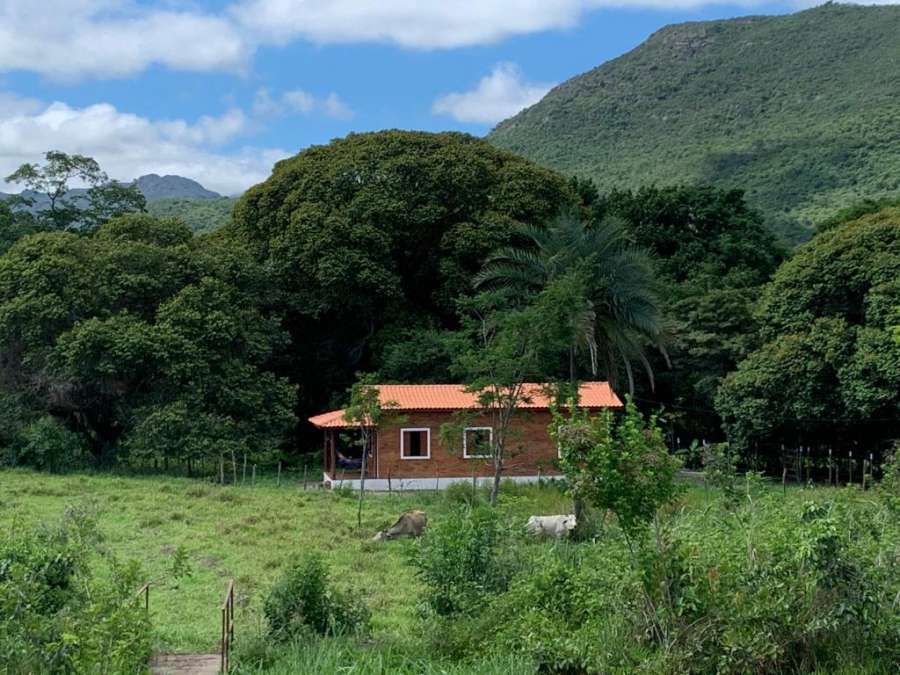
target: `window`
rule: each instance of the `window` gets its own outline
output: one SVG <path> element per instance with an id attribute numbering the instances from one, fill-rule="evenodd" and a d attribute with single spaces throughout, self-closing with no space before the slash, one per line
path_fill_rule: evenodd
<path id="1" fill-rule="evenodd" d="M 492 456 L 493 431 L 491 427 L 471 427 L 465 429 L 463 433 L 463 454 L 464 458 L 488 458 Z"/>
<path id="2" fill-rule="evenodd" d="M 426 428 L 406 428 L 401 430 L 401 459 L 430 459 L 430 429 Z"/>

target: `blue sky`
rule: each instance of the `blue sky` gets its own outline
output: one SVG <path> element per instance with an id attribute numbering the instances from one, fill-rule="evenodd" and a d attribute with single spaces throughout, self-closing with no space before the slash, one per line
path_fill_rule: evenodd
<path id="1" fill-rule="evenodd" d="M 211 188 L 232 195 L 265 178 L 275 160 L 350 132 L 394 128 L 465 131 L 482 136 L 498 121 L 539 99 L 551 86 L 634 48 L 657 29 L 669 23 L 757 14 L 788 13 L 816 3 L 804 0 L 723 2 L 705 0 L 232 0 L 0 0 L 0 175 L 6 175 L 24 161 L 36 161 L 46 149 L 94 155 L 113 178 L 129 179 L 145 173 L 175 173 L 195 178 Z"/>

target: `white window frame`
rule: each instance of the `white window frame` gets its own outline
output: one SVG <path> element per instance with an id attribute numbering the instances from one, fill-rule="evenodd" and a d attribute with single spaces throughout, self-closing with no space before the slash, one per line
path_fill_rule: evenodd
<path id="1" fill-rule="evenodd" d="M 493 446 L 493 427 L 487 426 L 483 426 L 479 427 L 466 427 L 463 431 L 463 457 L 466 459 L 488 459 L 492 457 L 492 454 L 484 455 L 476 455 L 468 453 L 467 442 L 467 432 L 472 431 L 488 431 L 490 435 L 489 444 Z"/>
<path id="2" fill-rule="evenodd" d="M 400 428 L 400 456 L 401 460 L 429 460 L 431 457 L 431 428 Z M 425 432 L 427 439 L 427 454 L 422 456 L 405 456 L 405 449 L 404 434 L 407 432 Z"/>

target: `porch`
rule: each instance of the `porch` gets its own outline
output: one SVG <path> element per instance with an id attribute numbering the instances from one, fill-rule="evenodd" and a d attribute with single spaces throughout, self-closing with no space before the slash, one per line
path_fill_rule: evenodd
<path id="1" fill-rule="evenodd" d="M 345 427 L 339 428 L 324 428 L 323 459 L 324 483 L 341 484 L 345 482 L 360 481 L 363 475 L 363 464 L 365 464 L 365 471 L 364 475 L 367 480 L 377 478 L 378 474 L 377 429 L 368 428 L 366 447 L 363 449 L 363 436 L 358 429 Z"/>

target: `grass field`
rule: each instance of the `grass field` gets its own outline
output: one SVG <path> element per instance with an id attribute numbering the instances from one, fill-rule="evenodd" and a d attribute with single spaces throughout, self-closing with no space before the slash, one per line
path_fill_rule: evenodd
<path id="1" fill-rule="evenodd" d="M 265 674 L 309 673 L 461 675 L 465 673 L 504 674 L 535 672 L 535 662 L 513 650 L 479 649 L 463 662 L 431 652 L 446 636 L 431 634 L 443 624 L 423 621 L 424 592 L 407 558 L 412 541 L 370 542 L 373 533 L 389 525 L 404 509 L 425 509 L 431 526 L 449 517 L 461 496 L 432 492 L 367 495 L 361 530 L 356 527 L 356 495 L 345 491 L 304 490 L 298 481 L 262 479 L 254 486 L 220 487 L 204 481 L 166 476 L 120 476 L 109 474 L 52 475 L 22 470 L 1 470 L 0 475 L 0 529 L 57 521 L 69 505 L 95 510 L 106 548 L 120 558 L 139 560 L 150 583 L 154 651 L 217 652 L 221 605 L 228 580 L 236 580 L 236 640 L 246 664 L 263 662 L 257 656 L 267 652 Z M 765 573 L 780 574 L 778 565 L 814 550 L 821 532 L 815 523 L 803 525 L 812 504 L 835 503 L 833 533 L 843 559 L 860 565 L 887 605 L 900 604 L 900 551 L 895 524 L 878 504 L 877 494 L 856 489 L 807 488 L 757 485 L 751 497 L 749 479 L 740 511 L 723 510 L 723 494 L 693 483 L 662 515 L 699 567 L 735 576 L 748 560 L 782 560 Z M 328 638 L 278 646 L 276 651 L 256 652 L 266 648 L 261 607 L 266 592 L 295 555 L 311 550 L 319 551 L 328 563 L 336 586 L 362 595 L 372 615 L 371 631 L 358 639 Z M 514 537 L 512 546 L 527 546 L 530 560 L 577 559 L 599 575 L 589 587 L 604 588 L 605 568 L 618 580 L 616 569 L 627 565 L 623 541 L 616 526 L 609 523 L 595 543 L 573 544 L 537 543 Z M 537 486 L 504 486 L 498 507 L 506 527 L 517 529 L 533 514 L 569 513 L 572 504 L 556 484 Z M 881 673 L 893 656 L 871 655 L 871 664 L 853 653 L 833 668 L 794 670 L 786 663 L 784 672 Z M 613 584 L 595 598 L 604 609 L 599 625 L 617 626 L 615 613 L 628 610 L 629 600 Z M 797 576 L 778 580 L 797 607 L 805 588 Z M 717 599 L 730 611 L 730 600 L 722 596 Z M 646 672 L 671 672 L 666 665 Z M 628 641 L 608 649 L 628 649 Z M 260 672 L 247 665 L 238 672 Z M 536 566 L 524 576 L 542 573 Z"/>
<path id="2" fill-rule="evenodd" d="M 216 651 L 220 628 L 219 608 L 229 579 L 236 579 L 238 633 L 260 628 L 262 595 L 295 554 L 312 549 L 322 552 L 331 567 L 337 585 L 363 593 L 373 617 L 373 641 L 396 642 L 398 636 L 415 634 L 418 597 L 416 580 L 406 562 L 405 541 L 376 544 L 369 541 L 375 532 L 391 524 L 403 510 L 424 509 L 433 520 L 451 508 L 444 496 L 431 492 L 385 495 L 367 494 L 361 532 L 356 527 L 357 496 L 339 491 L 328 492 L 290 480 L 276 488 L 274 481 L 260 480 L 255 487 L 221 487 L 198 480 L 168 477 L 123 477 L 100 474 L 53 475 L 21 470 L 0 471 L 0 528 L 58 520 L 67 506 L 87 504 L 96 509 L 106 546 L 121 558 L 139 560 L 151 586 L 151 609 L 155 649 L 175 652 Z M 567 513 L 569 503 L 556 488 L 510 488 L 501 498 L 501 508 L 524 522 L 531 513 Z M 179 565 L 188 570 L 189 576 L 173 577 Z"/>

